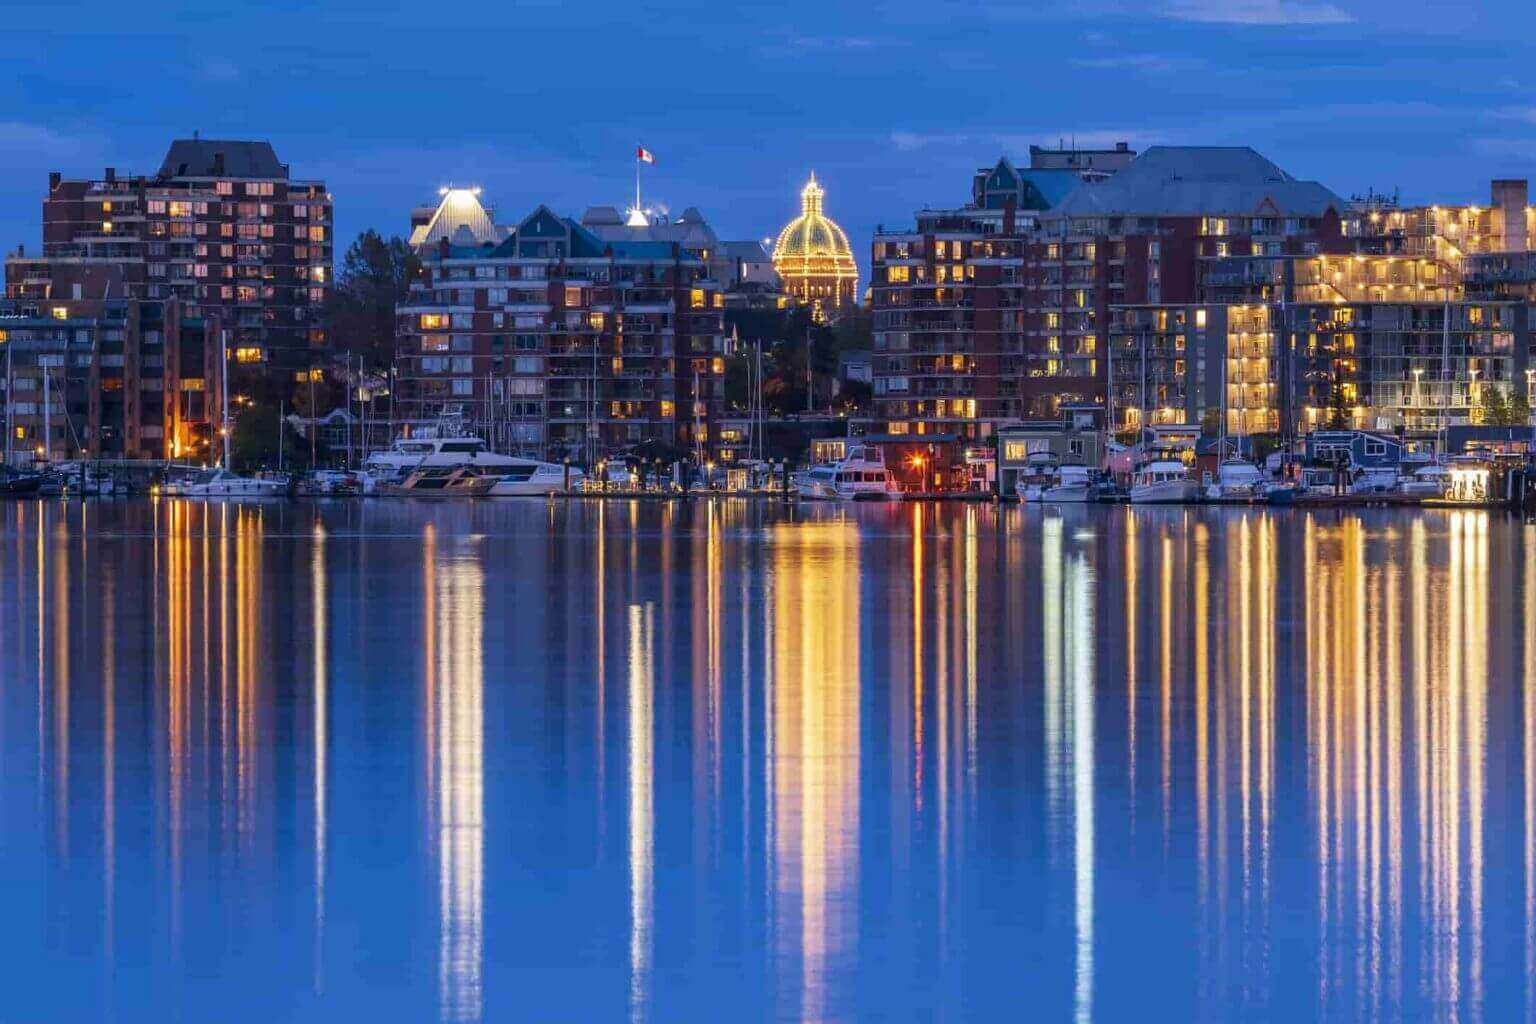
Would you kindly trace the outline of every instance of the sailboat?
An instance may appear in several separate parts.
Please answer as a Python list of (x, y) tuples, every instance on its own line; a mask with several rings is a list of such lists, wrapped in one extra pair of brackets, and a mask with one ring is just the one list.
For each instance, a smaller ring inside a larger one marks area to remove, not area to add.
[[(1217, 450), (1218, 465), (1214, 479), (1205, 488), (1205, 497), (1214, 501), (1250, 501), (1263, 498), (1266, 490), (1266, 481), (1263, 473), (1255, 464), (1237, 454), (1237, 445), (1229, 458), (1227, 451), (1227, 404), (1230, 387), (1229, 370), (1231, 359), (1224, 359), (1221, 417)], [(1243, 414), (1246, 410), (1246, 400), (1239, 407), (1239, 422), (1244, 430)], [(1245, 383), (1240, 376), (1239, 385), (1240, 394)], [(1239, 358), (1246, 363), (1246, 354)]]
[(202, 471), (188, 478), (162, 485), (161, 494), (195, 498), (267, 498), (284, 496), (290, 491), (287, 479), (243, 477), (230, 470), (232, 429), (228, 414), (228, 347), (227, 338), (221, 338), (221, 421), (220, 430), (223, 440), (221, 465)]

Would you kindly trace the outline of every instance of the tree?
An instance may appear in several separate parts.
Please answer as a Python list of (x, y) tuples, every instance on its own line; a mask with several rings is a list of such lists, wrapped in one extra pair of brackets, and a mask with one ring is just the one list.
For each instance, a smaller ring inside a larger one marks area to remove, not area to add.
[[(268, 403), (250, 403), (235, 409), (231, 439), (231, 461), (236, 472), (248, 472), (256, 469), (276, 467), (279, 435), (278, 406)], [(308, 463), (309, 455), (308, 445), (285, 423), (281, 432), (283, 443), (283, 459), (286, 468), (297, 468)]]
[(400, 237), (385, 238), (370, 228), (361, 234), (347, 249), (337, 273), (326, 310), (328, 336), (332, 351), (361, 355), (373, 369), (387, 369), (393, 362), (396, 329), (395, 306), (408, 298), (410, 284), (420, 273), (420, 260)]
[(1530, 406), (1525, 395), (1506, 391), (1501, 387), (1494, 385), (1486, 385), (1480, 390), (1478, 402), (1481, 424), (1497, 426), (1522, 426), (1529, 423), (1530, 415)]

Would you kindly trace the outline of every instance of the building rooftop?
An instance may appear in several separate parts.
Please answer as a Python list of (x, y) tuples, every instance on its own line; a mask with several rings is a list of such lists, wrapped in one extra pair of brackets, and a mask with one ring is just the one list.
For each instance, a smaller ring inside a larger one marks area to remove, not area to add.
[(1085, 182), (1048, 213), (1052, 218), (1115, 215), (1319, 215), (1329, 209), (1344, 211), (1345, 201), (1317, 181), (1299, 181), (1249, 147), (1197, 147), (1157, 146), (1148, 149), (1130, 165), (1103, 182)]
[[(493, 223), (492, 214), (480, 202), (478, 189), (462, 188), (444, 189), (439, 205), (425, 223), (415, 223), (408, 243), (415, 248), (436, 244), (445, 239), (454, 247), (467, 248), (501, 240), (506, 234)], [(419, 212), (413, 212), (413, 223), (419, 219)]]
[(213, 140), (193, 138), (173, 140), (159, 171), (159, 178), (189, 177), (214, 177), (280, 179), (288, 177), (287, 168), (279, 162), (270, 142), (264, 141)]

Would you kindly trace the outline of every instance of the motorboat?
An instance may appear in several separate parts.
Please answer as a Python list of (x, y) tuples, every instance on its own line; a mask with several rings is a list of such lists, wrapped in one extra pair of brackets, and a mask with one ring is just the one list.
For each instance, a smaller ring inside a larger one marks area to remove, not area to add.
[(601, 467), (600, 481), (606, 489), (614, 489), (624, 491), (638, 489), (640, 484), (639, 474), (621, 459), (614, 459)]
[(1045, 489), (1039, 500), (1046, 503), (1086, 503), (1094, 498), (1094, 474), (1088, 467), (1080, 464), (1063, 464), (1059, 468), (1055, 484)]
[(490, 451), (484, 439), (465, 433), (456, 417), (446, 417), (435, 425), (422, 427), (409, 436), (398, 437), (388, 448), (371, 452), (363, 461), (362, 470), (374, 483), (400, 483), (414, 470), (425, 468), (450, 468), (468, 465), (487, 475), (521, 475), (529, 465), (550, 467), (563, 473), (563, 467), (523, 457), (509, 456)]
[(1380, 466), (1378, 467), (1355, 467), (1351, 472), (1351, 482), (1348, 491), (1354, 495), (1389, 494), (1397, 492), (1399, 488), (1398, 472), (1396, 466)]
[(289, 480), (277, 478), (242, 477), (221, 467), (202, 471), (182, 480), (169, 483), (162, 488), (162, 494), (192, 498), (268, 498), (286, 496), (289, 491)]
[(1240, 458), (1232, 458), (1221, 461), (1215, 477), (1205, 488), (1205, 495), (1208, 499), (1221, 501), (1244, 500), (1256, 500), (1264, 497), (1268, 483), (1262, 470), (1251, 462)]
[(1421, 466), (1408, 475), (1400, 478), (1398, 485), (1399, 492), (1405, 495), (1438, 498), (1446, 496), (1452, 490), (1452, 474), (1448, 468), (1440, 464), (1431, 462)]
[(1043, 502), (1046, 491), (1056, 486), (1059, 482), (1061, 466), (1056, 454), (1046, 451), (1029, 453), (1026, 458), (1024, 467), (1020, 470), (1015, 483), (1015, 490), (1021, 501), (1028, 502)]
[(513, 459), (511, 465), (493, 470), (484, 470), (483, 474), (495, 479), (488, 495), (493, 497), (516, 496), (546, 496), (581, 487), (585, 475), (579, 468), (529, 459)]
[(5, 467), (0, 469), (0, 497), (31, 497), (38, 495), (43, 483), (43, 475), (36, 473), (26, 473)]
[(1159, 459), (1144, 464), (1135, 472), (1128, 497), (1133, 504), (1164, 504), (1191, 503), (1199, 500), (1200, 488), (1199, 483), (1189, 477), (1188, 469), (1182, 461), (1170, 459)]
[(382, 482), (375, 485), (374, 493), (387, 496), (436, 498), (481, 497), (489, 494), (498, 479), (492, 475), (486, 475), (469, 466), (433, 466), (420, 468), (410, 473), (400, 482)]
[(900, 497), (900, 487), (885, 465), (881, 452), (872, 446), (860, 445), (850, 449), (846, 457), (838, 462), (815, 467), (797, 478), (797, 491), (800, 498), (813, 500), (881, 501)]
[(364, 491), (364, 483), (359, 474), (344, 471), (330, 470), (315, 470), (297, 484), (297, 494), (309, 497), (332, 497), (357, 495)]

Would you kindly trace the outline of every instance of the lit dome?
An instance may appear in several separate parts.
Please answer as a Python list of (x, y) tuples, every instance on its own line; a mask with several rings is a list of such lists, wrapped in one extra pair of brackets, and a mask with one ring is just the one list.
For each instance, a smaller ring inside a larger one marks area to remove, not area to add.
[(823, 214), (824, 191), (813, 174), (801, 193), (802, 213), (786, 225), (779, 234), (772, 253), (773, 264), (789, 292), (802, 300), (838, 303), (851, 301), (856, 289), (857, 269), (847, 236), (841, 227)]

